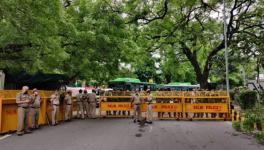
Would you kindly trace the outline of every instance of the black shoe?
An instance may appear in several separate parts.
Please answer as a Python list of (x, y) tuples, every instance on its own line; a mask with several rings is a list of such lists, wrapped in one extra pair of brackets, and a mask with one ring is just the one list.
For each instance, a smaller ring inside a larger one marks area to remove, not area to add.
[(132, 121), (135, 123), (138, 121), (135, 119)]
[(147, 124), (152, 124), (152, 121), (146, 121)]
[(33, 132), (29, 130), (28, 130), (24, 132), (26, 133), (24, 134), (29, 134)]
[(17, 136), (23, 136), (23, 133), (19, 133), (19, 135), (17, 132)]

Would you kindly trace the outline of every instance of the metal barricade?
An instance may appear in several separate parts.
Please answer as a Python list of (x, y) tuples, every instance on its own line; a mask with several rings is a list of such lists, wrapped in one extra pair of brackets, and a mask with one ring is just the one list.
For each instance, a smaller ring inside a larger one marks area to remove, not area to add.
[[(16, 94), (21, 91), (15, 90), (0, 90), (0, 133), (3, 133), (15, 131), (17, 126), (17, 113)], [(49, 99), (50, 95), (52, 91), (39, 91), (42, 101), (40, 109), (39, 124), (46, 124), (47, 122), (46, 118), (47, 106), (47, 102)], [(31, 120), (29, 118), (29, 124)], [(31, 90), (30, 93), (32, 92)]]
[[(152, 104), (154, 116), (153, 117), (157, 119), (171, 119), (180, 120), (178, 119), (187, 120), (224, 120), (231, 119), (230, 106), (230, 102), (229, 97), (225, 91), (201, 91), (189, 92), (167, 91), (157, 91), (153, 93), (153, 97), (154, 103)], [(122, 95), (120, 96), (118, 92), (112, 92), (113, 97), (112, 95), (105, 96), (101, 96), (100, 100), (100, 116), (105, 117), (132, 117), (133, 107), (131, 103), (132, 95), (134, 93), (128, 93), (131, 95)], [(144, 117), (146, 110), (146, 104), (142, 104), (141, 108), (143, 116)], [(140, 95), (141, 99), (146, 99), (147, 97), (145, 92), (141, 92)], [(124, 111), (126, 113), (120, 113)]]

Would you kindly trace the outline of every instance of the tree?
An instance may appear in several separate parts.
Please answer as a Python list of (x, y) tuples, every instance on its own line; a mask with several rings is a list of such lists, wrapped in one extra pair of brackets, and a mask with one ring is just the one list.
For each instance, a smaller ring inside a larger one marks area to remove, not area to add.
[[(135, 22), (142, 28), (146, 38), (151, 41), (152, 48), (155, 48), (157, 44), (175, 44), (180, 47), (181, 51), (190, 62), (194, 69), (196, 75), (196, 79), (200, 84), (201, 88), (207, 88), (209, 75), (216, 58), (223, 49), (224, 48), (223, 29), (223, 21), (221, 21), (221, 17), (215, 17), (221, 15), (221, 9), (224, 5), (220, 2), (210, 0), (206, 2), (202, 0), (184, 1), (169, 0), (157, 1), (150, 0), (148, 1), (142, 1), (135, 4), (130, 1), (127, 3), (128, 7), (127, 15), (129, 13), (128, 22)], [(227, 40), (229, 48), (238, 47), (240, 42), (239, 38), (241, 35), (254, 36), (263, 31), (263, 20), (261, 19), (263, 15), (263, 1), (245, 0), (240, 1), (238, 0), (227, 1), (227, 18), (228, 16), (227, 25)], [(131, 13), (132, 8), (138, 12)]]
[(56, 68), (56, 64), (60, 62), (58, 61), (67, 57), (67, 55), (60, 46), (60, 37), (58, 36), (59, 32), (59, 28), (63, 21), (62, 14), (63, 16), (61, 4), (59, 0), (53, 0), (48, 2), (44, 1), (36, 1), (28, 0), (24, 1), (20, 0), (1, 0), (0, 5), (0, 60), (0, 67), (5, 69), (9, 71), (21, 70), (25, 70), (29, 72), (34, 72), (40, 70), (48, 72), (52, 71)]

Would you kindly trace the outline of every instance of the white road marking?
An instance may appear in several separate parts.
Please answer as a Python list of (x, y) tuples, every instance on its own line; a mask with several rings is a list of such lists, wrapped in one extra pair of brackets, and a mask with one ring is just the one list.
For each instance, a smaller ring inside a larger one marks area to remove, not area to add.
[(151, 125), (150, 128), (149, 132), (151, 132), (153, 128), (152, 127)]
[(12, 135), (8, 134), (6, 135), (5, 135), (1, 137), (0, 136), (0, 140), (2, 140)]

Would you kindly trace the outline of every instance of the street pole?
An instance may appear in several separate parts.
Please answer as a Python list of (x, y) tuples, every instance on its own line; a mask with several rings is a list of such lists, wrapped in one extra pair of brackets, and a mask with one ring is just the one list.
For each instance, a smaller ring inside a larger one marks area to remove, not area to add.
[(228, 62), (228, 57), (227, 42), (227, 32), (226, 17), (226, 5), (225, 0), (223, 0), (224, 7), (223, 10), (224, 26), (224, 41), (225, 45), (224, 43), (225, 49), (225, 59), (226, 75), (226, 87), (227, 93), (229, 96), (229, 70), (228, 65), (229, 67)]

